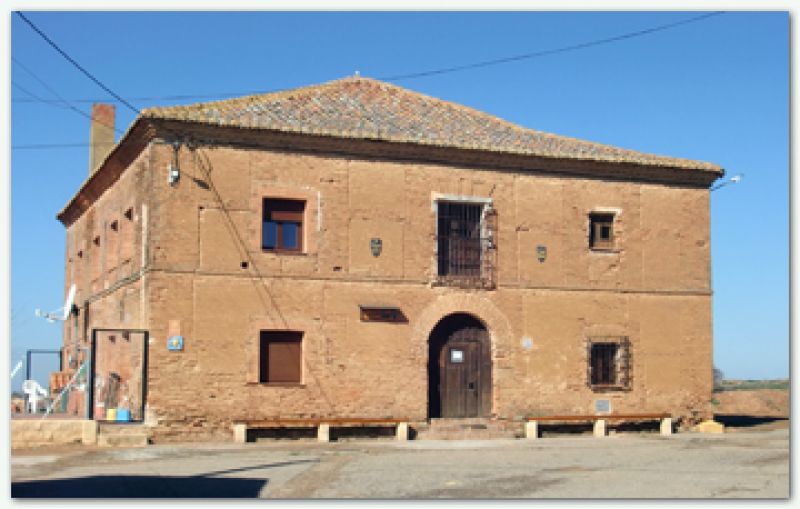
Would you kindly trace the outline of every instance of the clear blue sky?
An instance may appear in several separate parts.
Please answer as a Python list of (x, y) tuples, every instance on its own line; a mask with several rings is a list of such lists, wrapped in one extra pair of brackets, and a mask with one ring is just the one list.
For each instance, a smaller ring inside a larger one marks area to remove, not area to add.
[[(729, 176), (744, 172), (743, 182), (712, 192), (712, 235), (715, 363), (729, 378), (777, 378), (789, 375), (789, 297), (788, 14), (733, 12), (645, 36), (541, 58), (397, 82), (401, 86), (479, 109), (530, 128), (661, 154), (710, 161), (725, 167)], [(551, 49), (619, 35), (697, 16), (698, 12), (511, 13), (157, 13), (28, 12), (29, 18), (88, 70), (136, 106), (204, 101), (167, 99), (163, 96), (233, 94), (305, 86), (354, 74), (380, 78)], [(64, 228), (54, 217), (87, 176), (88, 147), (27, 149), (32, 144), (88, 144), (89, 121), (68, 108), (28, 101), (31, 96), (11, 86), (11, 366), (30, 348), (59, 348), (62, 329), (33, 316), (35, 307), (55, 309), (63, 302)], [(11, 55), (66, 99), (112, 99), (69, 64), (15, 15), (11, 15)], [(13, 82), (43, 99), (54, 99), (52, 93), (16, 63), (10, 64)], [(118, 128), (124, 131), (134, 118), (133, 112), (118, 104)], [(90, 102), (72, 103), (88, 113)]]

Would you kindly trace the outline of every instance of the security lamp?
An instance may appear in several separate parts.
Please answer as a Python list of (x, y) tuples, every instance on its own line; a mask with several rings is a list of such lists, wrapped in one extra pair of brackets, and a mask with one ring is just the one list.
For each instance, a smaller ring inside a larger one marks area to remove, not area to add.
[(720, 189), (720, 188), (730, 184), (735, 184), (741, 181), (743, 174), (738, 174), (736, 175), (731, 177), (730, 179), (710, 188), (710, 191), (714, 191)]
[(168, 167), (168, 184), (173, 186), (179, 181), (180, 177), (180, 171), (177, 165), (170, 164)]
[(173, 154), (173, 162), (169, 164), (168, 169), (168, 184), (172, 186), (176, 185), (180, 178), (180, 172), (178, 155), (180, 148), (181, 142), (177, 140), (172, 142)]

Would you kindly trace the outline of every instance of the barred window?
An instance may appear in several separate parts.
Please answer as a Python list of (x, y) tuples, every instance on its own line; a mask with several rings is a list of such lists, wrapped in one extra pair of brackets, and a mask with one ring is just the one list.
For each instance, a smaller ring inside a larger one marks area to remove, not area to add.
[(439, 284), (469, 287), (494, 287), (495, 252), (493, 234), (496, 228), (496, 213), (492, 207), (483, 202), (453, 201), (437, 201), (437, 280)]
[(630, 344), (627, 337), (595, 337), (589, 339), (587, 343), (588, 371), (587, 381), (589, 386), (596, 390), (629, 390), (631, 386), (631, 361)]
[(613, 249), (615, 245), (614, 234), (614, 214), (608, 213), (591, 213), (590, 218), (589, 245), (590, 249), (600, 250), (607, 249)]

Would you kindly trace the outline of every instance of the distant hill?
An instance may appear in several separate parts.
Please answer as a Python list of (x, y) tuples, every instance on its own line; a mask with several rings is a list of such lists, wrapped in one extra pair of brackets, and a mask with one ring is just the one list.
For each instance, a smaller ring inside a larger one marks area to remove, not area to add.
[(720, 382), (719, 386), (715, 388), (715, 392), (733, 391), (740, 390), (760, 390), (764, 389), (787, 390), (790, 388), (790, 383), (789, 379), (757, 380), (747, 380), (725, 379)]

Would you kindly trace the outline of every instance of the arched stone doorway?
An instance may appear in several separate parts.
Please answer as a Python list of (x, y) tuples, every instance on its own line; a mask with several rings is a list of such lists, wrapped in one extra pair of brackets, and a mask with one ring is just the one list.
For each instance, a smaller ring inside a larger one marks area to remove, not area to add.
[(472, 315), (465, 313), (455, 313), (442, 318), (430, 333), (428, 344), (428, 414), (429, 418), (454, 418), (489, 417), (492, 409), (492, 359), (490, 335), (483, 323)]

